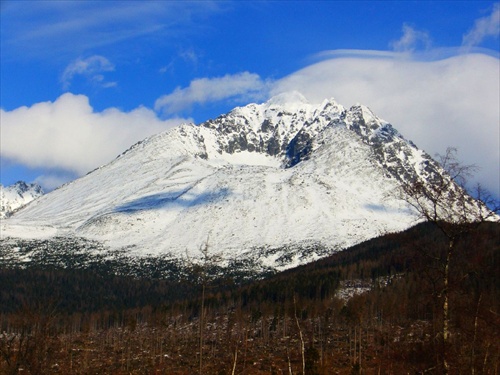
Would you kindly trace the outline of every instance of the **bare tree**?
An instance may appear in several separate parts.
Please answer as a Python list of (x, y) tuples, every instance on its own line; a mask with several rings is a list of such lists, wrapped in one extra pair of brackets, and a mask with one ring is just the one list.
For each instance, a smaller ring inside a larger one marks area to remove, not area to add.
[(201, 258), (197, 261), (187, 256), (188, 262), (187, 267), (190, 271), (191, 275), (195, 277), (196, 281), (201, 287), (201, 295), (199, 319), (199, 373), (203, 375), (203, 354), (204, 332), (205, 296), (207, 287), (215, 273), (214, 270), (217, 267), (221, 260), (220, 254), (210, 254), (209, 238), (207, 238), (206, 242), (200, 246), (199, 250), (201, 254)]
[(303, 335), (301, 327), (298, 319), (297, 312), (296, 301), (295, 292), (293, 295), (294, 312), (294, 316), (296, 324), (298, 329), (300, 341), (300, 349), (302, 361), (302, 375), (305, 375), (305, 347)]
[(443, 354), (442, 365), (444, 374), (448, 374), (450, 369), (448, 357), (450, 315), (449, 298), (450, 262), (460, 237), (474, 229), (480, 224), (486, 221), (498, 221), (498, 207), (491, 208), (487, 205), (494, 203), (490, 196), (478, 185), (475, 192), (477, 197), (472, 197), (466, 190), (466, 182), (478, 168), (473, 165), (463, 165), (457, 158), (457, 149), (448, 147), (444, 155), (436, 155), (441, 168), (425, 178), (418, 176), (410, 182), (403, 182), (397, 194), (402, 199), (415, 209), (420, 218), (436, 225), (446, 238), (448, 243), (446, 255), (443, 261), (443, 288), (441, 292), (443, 320), (441, 332), (443, 343)]

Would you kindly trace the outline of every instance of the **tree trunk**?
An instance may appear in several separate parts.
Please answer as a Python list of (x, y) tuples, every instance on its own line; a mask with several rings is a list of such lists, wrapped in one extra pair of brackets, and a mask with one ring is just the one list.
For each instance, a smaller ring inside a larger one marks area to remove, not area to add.
[(200, 325), (199, 330), (199, 351), (200, 355), (199, 362), (199, 375), (203, 375), (202, 369), (203, 351), (203, 326), (204, 322), (203, 318), (204, 314), (204, 306), (205, 288), (205, 284), (203, 281), (202, 290), (201, 308), (199, 322)]
[(234, 358), (232, 372), (232, 373), (230, 374), (235, 375), (236, 367), (237, 363), (238, 351), (238, 346), (236, 345), (234, 356)]
[(449, 374), (449, 363), (448, 359), (449, 345), (449, 323), (450, 319), (449, 312), (449, 267), (452, 254), (454, 246), (454, 240), (450, 238), (449, 243), (444, 271), (444, 277), (443, 284), (444, 282), (443, 297), (443, 328), (442, 332), (443, 338), (443, 374)]
[(474, 320), (474, 332), (471, 351), (471, 375), (475, 375), (475, 348), (477, 336), (478, 325), (478, 321), (479, 309), (482, 297), (482, 294), (480, 294), (479, 297), (477, 304), (475, 317)]
[(305, 348), (303, 336), (302, 332), (297, 315), (295, 295), (294, 295), (293, 299), (294, 307), (294, 312), (296, 324), (299, 332), (299, 336), (301, 345), (302, 367), (302, 375), (305, 375)]

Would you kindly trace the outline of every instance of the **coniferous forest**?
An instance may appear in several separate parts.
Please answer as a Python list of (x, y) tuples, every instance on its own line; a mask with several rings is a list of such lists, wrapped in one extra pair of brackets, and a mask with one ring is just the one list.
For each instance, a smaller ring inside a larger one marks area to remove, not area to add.
[[(180, 279), (145, 278), (120, 275), (101, 269), (68, 269), (46, 266), (34, 267), (4, 267), (0, 269), (0, 374), (341, 374), (443, 374), (443, 358), (449, 365), (449, 374), (498, 374), (500, 370), (500, 224), (484, 223), (473, 231), (467, 231), (457, 240), (452, 258), (447, 261), (447, 240), (433, 224), (420, 224), (404, 232), (384, 235), (310, 264), (255, 280), (242, 280), (214, 275), (210, 270), (214, 264), (196, 265)], [(449, 340), (443, 340), (443, 291), (449, 298)], [(445, 286), (443, 275), (447, 264), (450, 276)]]

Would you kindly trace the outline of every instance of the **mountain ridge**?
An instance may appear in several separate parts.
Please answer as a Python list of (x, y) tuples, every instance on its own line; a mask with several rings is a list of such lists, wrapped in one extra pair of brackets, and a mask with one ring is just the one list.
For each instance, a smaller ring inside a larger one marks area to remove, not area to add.
[(289, 93), (272, 98), (264, 104), (250, 104), (198, 125), (185, 124), (137, 143), (109, 163), (37, 200), (2, 224), (3, 237), (45, 238), (56, 236), (80, 237), (99, 242), (111, 250), (119, 250), (139, 257), (169, 255), (174, 259), (201, 258), (200, 249), (205, 243), (228, 264), (243, 258), (260, 267), (282, 269), (314, 260), (384, 233), (403, 230), (417, 222), (418, 215), (392, 194), (400, 183), (419, 176), (428, 179), (443, 171), (435, 161), (400, 134), (388, 123), (375, 115), (365, 106), (357, 105), (347, 109), (332, 99), (311, 105), (300, 93)]

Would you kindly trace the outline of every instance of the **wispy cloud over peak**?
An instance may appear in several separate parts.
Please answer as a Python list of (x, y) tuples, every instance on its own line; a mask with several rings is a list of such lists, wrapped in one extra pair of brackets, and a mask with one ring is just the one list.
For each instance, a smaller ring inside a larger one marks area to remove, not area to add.
[(500, 34), (500, 3), (496, 3), (493, 7), (492, 12), (487, 16), (477, 19), (474, 24), (470, 31), (463, 36), (462, 46), (469, 47), (476, 46), (481, 44), (485, 38), (489, 37), (493, 37), (498, 39)]
[(391, 48), (398, 52), (411, 52), (415, 50), (420, 48), (427, 49), (431, 46), (431, 39), (428, 33), (424, 31), (417, 30), (409, 25), (404, 23), (402, 30), (403, 34), (400, 39), (397, 40), (390, 43)]
[(107, 88), (116, 86), (116, 82), (108, 82), (104, 80), (103, 72), (110, 72), (115, 70), (115, 66), (105, 57), (99, 55), (95, 55), (84, 59), (78, 58), (69, 64), (64, 71), (61, 78), (62, 85), (64, 90), (70, 89), (69, 88), (73, 79), (77, 75), (83, 75), (92, 83), (104, 88)]

